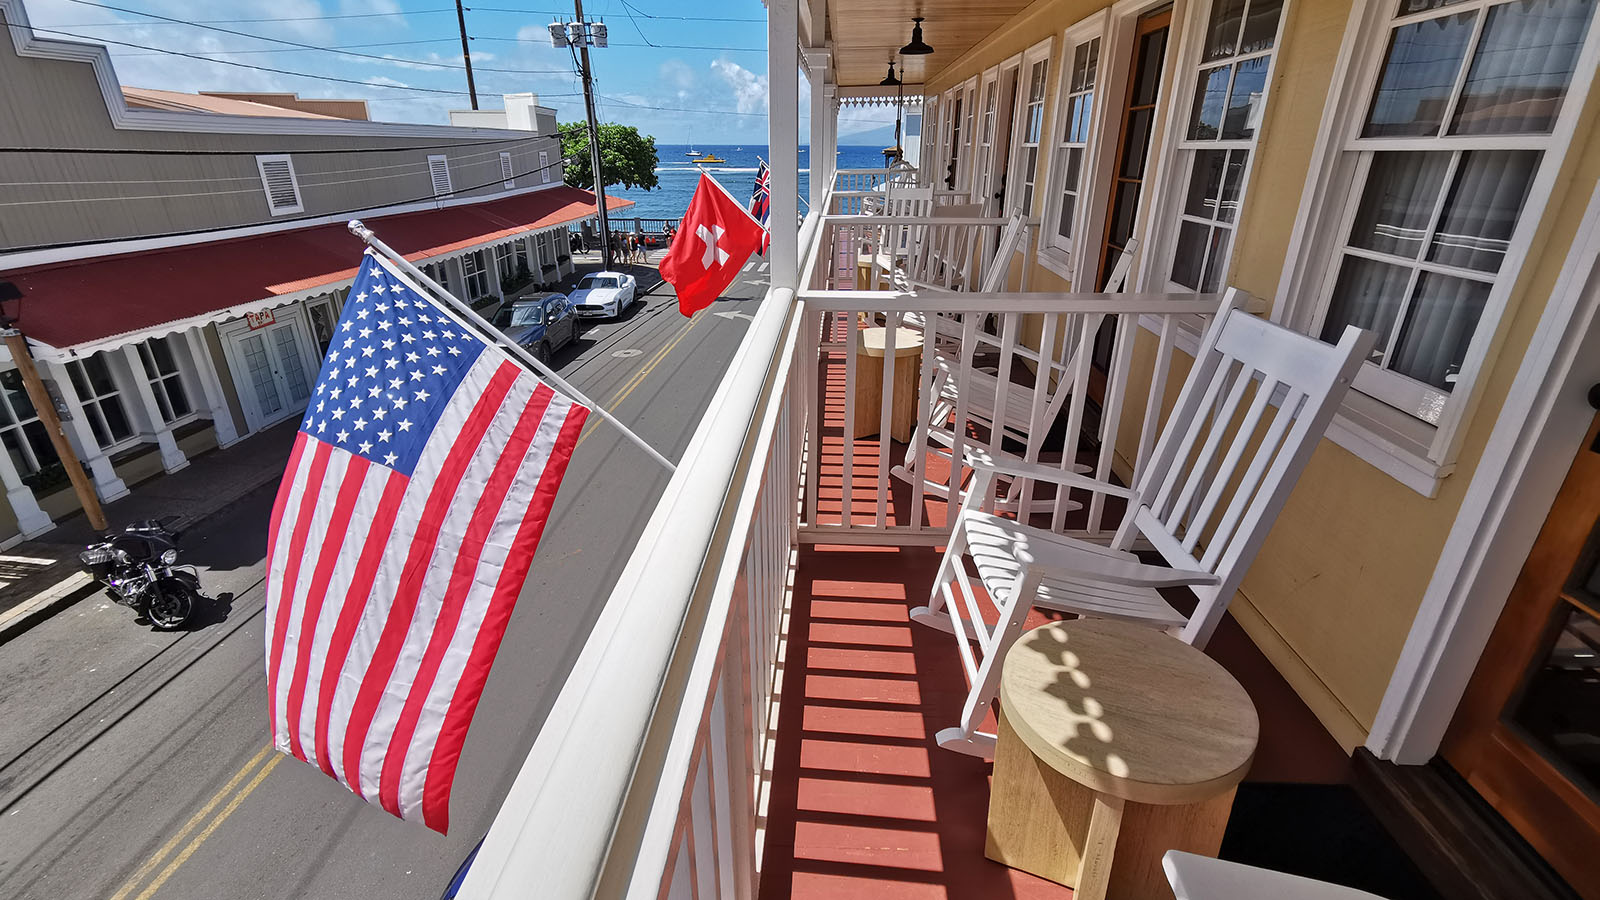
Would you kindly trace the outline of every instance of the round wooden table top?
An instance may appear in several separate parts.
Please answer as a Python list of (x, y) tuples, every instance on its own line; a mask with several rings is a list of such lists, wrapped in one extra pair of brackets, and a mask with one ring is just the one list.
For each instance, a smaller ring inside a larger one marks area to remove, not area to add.
[(1202, 801), (1228, 790), (1242, 780), (1252, 760), (1259, 732), (1257, 713), (1247, 693), (1222, 666), (1197, 649), (1152, 627), (1105, 619), (1079, 619), (1048, 624), (1025, 633), (1008, 652), (1003, 665), (1000, 700), (1007, 723), (1040, 761), (1085, 787), (1136, 803), (1185, 804)]
[[(923, 335), (920, 330), (903, 327), (896, 329), (895, 348), (895, 355), (897, 359), (921, 354), (923, 347)], [(888, 328), (883, 326), (865, 328), (861, 330), (861, 345), (863, 354), (870, 357), (885, 357)]]

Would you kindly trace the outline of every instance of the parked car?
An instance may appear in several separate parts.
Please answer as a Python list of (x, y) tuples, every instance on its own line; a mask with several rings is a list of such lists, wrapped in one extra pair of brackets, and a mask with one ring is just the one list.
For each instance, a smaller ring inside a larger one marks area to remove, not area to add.
[(616, 317), (636, 300), (637, 287), (636, 280), (633, 276), (617, 272), (603, 271), (585, 275), (571, 295), (572, 302), (576, 305), (577, 315), (584, 317)]
[(572, 301), (561, 293), (550, 292), (527, 295), (502, 308), (494, 322), (508, 338), (533, 352), (539, 360), (548, 364), (555, 352), (574, 340), (576, 336), (576, 318), (573, 314)]

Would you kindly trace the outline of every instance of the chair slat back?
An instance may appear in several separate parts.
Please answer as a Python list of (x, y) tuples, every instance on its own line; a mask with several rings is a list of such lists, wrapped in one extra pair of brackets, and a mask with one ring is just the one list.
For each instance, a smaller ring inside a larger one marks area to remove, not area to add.
[(1220, 585), (1195, 589), (1200, 601), (1182, 637), (1201, 646), (1210, 636), (1353, 379), (1375, 340), (1373, 333), (1350, 327), (1333, 346), (1252, 316), (1242, 308), (1245, 294), (1231, 288), (1224, 306), (1205, 335), (1187, 379), (1136, 487), (1140, 499), (1133, 514), (1124, 520), (1113, 546), (1128, 548), (1137, 534), (1145, 537), (1172, 566), (1209, 571), (1219, 576)]

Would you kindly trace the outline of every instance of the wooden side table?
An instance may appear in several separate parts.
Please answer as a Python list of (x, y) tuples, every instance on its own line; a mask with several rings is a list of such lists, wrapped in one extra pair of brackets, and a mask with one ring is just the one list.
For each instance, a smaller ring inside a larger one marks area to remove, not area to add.
[(989, 810), (986, 855), (992, 859), (1074, 888), (1077, 900), (1141, 900), (1171, 896), (1160, 857), (1171, 848), (1214, 857), (1219, 849), (1236, 787), (1252, 762), (1259, 727), (1256, 711), (1245, 691), (1220, 665), (1195, 648), (1147, 626), (1102, 619), (1080, 619), (1046, 625), (1024, 634), (1007, 653), (1001, 677), (1001, 712)]
[[(887, 327), (870, 327), (860, 330), (856, 346), (855, 416), (852, 436), (858, 438), (879, 434), (881, 425), (883, 362), (886, 351)], [(916, 401), (920, 376), (920, 358), (923, 348), (923, 332), (901, 326), (896, 333), (890, 437), (903, 443), (908, 442), (917, 421)]]

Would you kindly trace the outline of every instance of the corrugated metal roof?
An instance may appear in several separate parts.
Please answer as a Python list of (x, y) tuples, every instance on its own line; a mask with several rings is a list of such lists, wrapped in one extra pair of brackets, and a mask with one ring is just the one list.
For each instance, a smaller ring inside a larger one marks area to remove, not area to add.
[[(6, 276), (24, 292), (17, 325), (31, 341), (62, 350), (103, 343), (108, 339), (170, 325), (176, 330), (215, 319), (236, 317), (252, 304), (270, 308), (273, 299), (353, 279), (364, 244), (339, 223), (162, 250), (126, 254), (12, 272)], [(595, 213), (594, 194), (565, 185), (476, 204), (364, 219), (383, 241), (412, 260), (421, 260), (587, 218)], [(608, 211), (626, 208), (634, 202), (608, 196)]]

